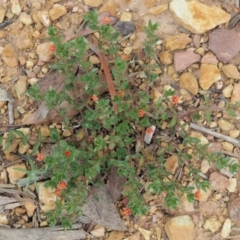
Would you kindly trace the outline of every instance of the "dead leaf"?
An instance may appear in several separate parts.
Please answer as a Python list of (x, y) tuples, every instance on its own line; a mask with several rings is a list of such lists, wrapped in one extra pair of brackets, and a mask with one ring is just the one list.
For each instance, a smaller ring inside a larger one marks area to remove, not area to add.
[(96, 189), (96, 192), (88, 198), (86, 203), (82, 208), (82, 210), (83, 214), (87, 216), (94, 221), (110, 230), (126, 231), (126, 227), (119, 215), (112, 201), (111, 197), (107, 188), (104, 184)]
[(110, 192), (110, 194), (114, 203), (120, 198), (123, 187), (123, 186), (128, 178), (119, 176), (118, 172), (118, 168), (117, 167), (113, 167), (111, 170), (110, 174), (108, 178), (108, 181), (107, 186)]

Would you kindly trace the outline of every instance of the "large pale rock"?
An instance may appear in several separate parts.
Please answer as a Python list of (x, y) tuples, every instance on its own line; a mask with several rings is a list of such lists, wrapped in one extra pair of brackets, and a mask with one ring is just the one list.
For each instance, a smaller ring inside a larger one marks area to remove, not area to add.
[(50, 26), (51, 24), (51, 22), (48, 11), (44, 10), (45, 11), (39, 11), (37, 14), (37, 16), (41, 23), (46, 27)]
[(233, 104), (237, 102), (240, 102), (240, 83), (235, 83), (233, 89), (230, 103)]
[(1, 7), (0, 8), (0, 23), (2, 23), (4, 19), (6, 13), (6, 9), (5, 9)]
[(149, 13), (151, 13), (153, 15), (158, 15), (162, 13), (163, 12), (168, 9), (168, 4), (166, 3), (164, 4), (158, 5), (153, 7), (149, 9)]
[(211, 64), (207, 64), (203, 63), (200, 68), (200, 76), (199, 83), (202, 89), (204, 90), (208, 90), (214, 82), (216, 82), (220, 80), (221, 79), (221, 75), (219, 70), (216, 65)]
[(10, 67), (17, 67), (18, 65), (18, 55), (14, 48), (11, 44), (7, 44), (3, 50), (2, 53), (2, 58), (5, 64)]
[(229, 21), (230, 19), (230, 14), (229, 14), (220, 8), (213, 6), (208, 6), (203, 4), (198, 1), (175, 0), (173, 0), (170, 4), (169, 8), (174, 14), (176, 21), (181, 25), (193, 33), (200, 34), (204, 33), (209, 30), (215, 28), (217, 25), (225, 23)]
[(83, 0), (84, 4), (88, 5), (86, 6), (95, 7), (99, 7), (103, 2), (103, 0)]
[(186, 215), (182, 215), (184, 216), (179, 216), (172, 218), (171, 218), (166, 222), (165, 226), (165, 230), (169, 240), (194, 240), (194, 224), (190, 216)]
[(174, 66), (176, 71), (179, 72), (183, 71), (185, 69), (194, 63), (199, 62), (201, 58), (200, 55), (197, 54), (192, 51), (183, 51), (179, 52), (175, 52), (174, 55)]
[(183, 73), (180, 77), (179, 82), (180, 80), (180, 87), (185, 89), (192, 93), (193, 95), (197, 95), (198, 93), (198, 83), (196, 78), (193, 74), (189, 72), (187, 72)]
[(229, 131), (235, 128), (234, 124), (233, 124), (230, 122), (226, 120), (222, 119), (220, 119), (219, 121), (218, 119), (218, 124), (221, 129), (221, 130), (225, 131)]
[(187, 44), (191, 42), (191, 39), (188, 34), (182, 33), (176, 35), (168, 37), (164, 40), (164, 45), (167, 49), (171, 51), (179, 49), (185, 49)]
[(221, 226), (221, 222), (219, 220), (216, 216), (213, 216), (211, 217), (205, 221), (204, 226), (203, 224), (204, 229), (209, 230), (213, 233), (217, 231), (218, 231)]
[(240, 74), (236, 66), (232, 64), (226, 64), (228, 65), (224, 65), (222, 68), (223, 73), (229, 78), (236, 79), (240, 79)]
[(227, 238), (229, 235), (231, 231), (231, 224), (232, 226), (231, 221), (229, 218), (227, 218), (224, 223), (221, 231), (221, 235), (223, 238)]
[(207, 53), (202, 57), (201, 62), (202, 63), (212, 64), (217, 65), (218, 63), (218, 61), (215, 55), (210, 52)]
[(234, 56), (238, 54), (240, 50), (240, 33), (235, 30), (223, 29), (216, 29), (209, 34), (209, 48), (216, 56), (221, 62), (226, 63), (231, 60)]
[(16, 168), (20, 168), (21, 169), (26, 170), (26, 168), (25, 164), (17, 164), (13, 165), (7, 168), (7, 170), (9, 178), (10, 183), (15, 184), (17, 180), (18, 180), (24, 177), (26, 174), (25, 172), (18, 170), (16, 170)]
[(8, 225), (8, 221), (7, 214), (5, 213), (0, 213), (0, 224), (4, 225)]
[(17, 47), (20, 49), (28, 49), (33, 47), (32, 34), (30, 30), (27, 27), (25, 28), (21, 31), (20, 31), (17, 42)]
[(52, 189), (49, 186), (48, 188), (44, 187), (45, 182), (39, 182), (38, 185), (39, 192), (38, 196), (39, 196), (40, 207), (44, 213), (48, 211), (56, 209), (55, 208), (55, 202), (57, 198), (57, 197)]
[(13, 14), (19, 15), (21, 12), (21, 6), (18, 0), (11, 0), (11, 10)]
[(49, 10), (49, 15), (52, 21), (56, 20), (67, 13), (67, 11), (65, 7), (65, 6), (58, 4), (54, 4), (52, 9)]
[(227, 189), (227, 188), (230, 184), (228, 178), (224, 176), (217, 172), (213, 172), (209, 177), (210, 187), (212, 190), (222, 191)]
[(51, 60), (51, 59), (54, 54), (53, 50), (52, 52), (51, 50), (51, 46), (54, 44), (51, 42), (47, 42), (43, 43), (37, 46), (36, 51), (38, 55), (40, 60), (47, 62)]
[(30, 15), (29, 16), (26, 12), (22, 12), (19, 17), (19, 21), (26, 25), (30, 25), (34, 22), (33, 21)]
[(173, 174), (174, 174), (176, 170), (178, 167), (178, 157), (176, 155), (172, 155), (172, 156), (167, 158), (165, 164), (165, 169)]
[(173, 63), (173, 55), (168, 51), (162, 51), (158, 56), (162, 64), (163, 63), (165, 65), (169, 65)]

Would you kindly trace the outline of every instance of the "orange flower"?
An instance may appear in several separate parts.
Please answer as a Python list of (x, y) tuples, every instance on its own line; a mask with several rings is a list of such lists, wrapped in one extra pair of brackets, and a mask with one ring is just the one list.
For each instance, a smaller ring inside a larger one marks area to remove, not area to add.
[(71, 153), (70, 151), (65, 151), (64, 154), (66, 157), (70, 157)]
[(98, 99), (97, 95), (92, 95), (91, 99), (95, 102), (99, 101), (98, 100)]
[(131, 209), (129, 208), (123, 208), (123, 211), (124, 215), (129, 216), (131, 215)]
[(161, 193), (161, 195), (164, 199), (167, 195), (167, 194), (165, 191)]
[(110, 22), (110, 18), (109, 17), (105, 17), (105, 19), (104, 17), (102, 21), (103, 23), (104, 24), (109, 24)]
[(121, 54), (121, 56), (122, 60), (126, 60), (124, 61), (128, 60), (128, 56), (125, 54)]
[(173, 97), (172, 95), (172, 100), (171, 100), (173, 104), (178, 104), (179, 102), (179, 97), (175, 95)]
[(51, 44), (49, 48), (49, 49), (51, 52), (55, 52), (56, 50), (56, 48), (54, 44)]
[(58, 189), (58, 188), (54, 190), (54, 194), (58, 196), (60, 196), (62, 192), (62, 189)]
[(122, 97), (123, 96), (123, 92), (120, 91), (117, 93), (118, 97)]
[(199, 190), (197, 190), (194, 195), (195, 197), (195, 199), (199, 200), (201, 197), (201, 191)]
[(141, 109), (139, 110), (138, 111), (138, 115), (139, 117), (143, 117), (145, 115), (145, 111)]
[(44, 160), (44, 155), (41, 153), (37, 153), (37, 157), (36, 160), (40, 162)]
[(63, 180), (59, 182), (57, 186), (57, 189), (61, 189), (60, 190), (68, 188), (67, 187), (67, 181)]
[(153, 129), (150, 127), (149, 126), (146, 130), (147, 135), (148, 134), (152, 134), (153, 133)]

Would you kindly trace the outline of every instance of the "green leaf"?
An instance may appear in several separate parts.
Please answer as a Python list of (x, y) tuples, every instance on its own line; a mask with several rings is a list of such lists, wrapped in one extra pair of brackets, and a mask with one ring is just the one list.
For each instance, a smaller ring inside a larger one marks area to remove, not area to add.
[(27, 138), (24, 133), (18, 130), (14, 130), (14, 134), (15, 132), (21, 139), (22, 137), (22, 141), (23, 145), (26, 145), (28, 141)]
[(175, 117), (173, 117), (170, 122), (169, 127), (172, 128), (176, 125), (177, 121), (177, 118)]
[(61, 138), (61, 137), (58, 131), (54, 128), (50, 128), (50, 136), (51, 140), (56, 141), (60, 140)]

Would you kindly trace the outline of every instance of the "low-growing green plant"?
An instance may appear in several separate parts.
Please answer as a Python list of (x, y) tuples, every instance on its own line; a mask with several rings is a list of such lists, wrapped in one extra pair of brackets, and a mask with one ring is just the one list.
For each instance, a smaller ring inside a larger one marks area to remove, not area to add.
[[(127, 75), (128, 63), (120, 57), (117, 42), (119, 35), (111, 25), (99, 25), (96, 12), (90, 12), (84, 17), (89, 27), (99, 32), (99, 50), (111, 55), (111, 71), (116, 91), (116, 95), (112, 97), (99, 95), (99, 88), (100, 82), (99, 69), (95, 67), (87, 60), (88, 52), (87, 43), (83, 36), (72, 41), (64, 43), (56, 28), (49, 27), (49, 36), (54, 45), (56, 60), (52, 67), (65, 74), (64, 89), (58, 93), (52, 88), (42, 94), (37, 84), (31, 87), (28, 92), (31, 97), (37, 100), (46, 102), (49, 109), (59, 106), (65, 100), (77, 108), (82, 107), (81, 114), (81, 124), (80, 129), (75, 131), (70, 139), (64, 139), (55, 128), (50, 128), (50, 140), (56, 143), (50, 156), (40, 156), (44, 163), (40, 169), (36, 168), (30, 159), (30, 170), (26, 171), (28, 177), (24, 181), (35, 182), (38, 175), (44, 173), (49, 173), (50, 179), (45, 183), (46, 187), (52, 188), (59, 197), (56, 203), (56, 210), (46, 213), (49, 223), (53, 226), (60, 222), (66, 228), (71, 228), (71, 222), (77, 214), (81, 214), (81, 208), (90, 192), (90, 187), (95, 184), (100, 174), (108, 173), (112, 167), (117, 166), (119, 175), (128, 177), (122, 194), (129, 199), (128, 206), (132, 213), (138, 215), (147, 214), (149, 207), (142, 196), (143, 182), (149, 183), (145, 191), (149, 191), (149, 194), (160, 194), (166, 207), (175, 208), (180, 202), (181, 197), (186, 194), (188, 201), (194, 201), (195, 197), (193, 192), (194, 188), (206, 190), (209, 186), (208, 182), (202, 178), (194, 159), (205, 159), (216, 164), (219, 169), (229, 167), (231, 172), (236, 172), (239, 164), (229, 164), (230, 160), (217, 153), (208, 153), (206, 145), (202, 145), (199, 139), (191, 137), (184, 131), (184, 126), (180, 126), (177, 107), (180, 102), (179, 97), (175, 95), (174, 89), (169, 88), (164, 91), (161, 97), (153, 103), (149, 89), (157, 79), (159, 75), (154, 72), (159, 67), (156, 63), (148, 64), (154, 57), (155, 48), (158, 38), (155, 33), (158, 26), (150, 21), (144, 29), (147, 37), (144, 43), (144, 48), (148, 63), (139, 63), (146, 77), (143, 81), (146, 85), (146, 90), (136, 89), (132, 90)], [(161, 139), (156, 139), (157, 153), (141, 143), (140, 149), (136, 149), (136, 136), (143, 136), (150, 126), (155, 125), (161, 130), (161, 126), (167, 122), (170, 135), (180, 128), (183, 148), (178, 149), (172, 141), (166, 148), (161, 147)], [(166, 158), (171, 155), (177, 155), (179, 168), (187, 167), (186, 179), (191, 179), (196, 186), (182, 185), (165, 167)], [(87, 104), (83, 99), (72, 99), (69, 93), (78, 82), (84, 83), (85, 91), (89, 96)], [(26, 137), (19, 131), (10, 131), (5, 142), (5, 149), (9, 147), (16, 134), (26, 142)], [(71, 129), (70, 120), (66, 115), (66, 109), (60, 109), (58, 114), (62, 117), (65, 128)], [(40, 133), (32, 152), (36, 153), (44, 140)], [(81, 71), (81, 75), (76, 75), (74, 71), (76, 63)], [(209, 111), (206, 111), (207, 122), (211, 120)], [(193, 114), (192, 119), (197, 121), (201, 117)], [(190, 148), (195, 150), (190, 154), (186, 150)], [(117, 106), (117, 113), (114, 109), (113, 105)], [(92, 106), (87, 106), (90, 101)], [(209, 99), (205, 99), (209, 105)]]

